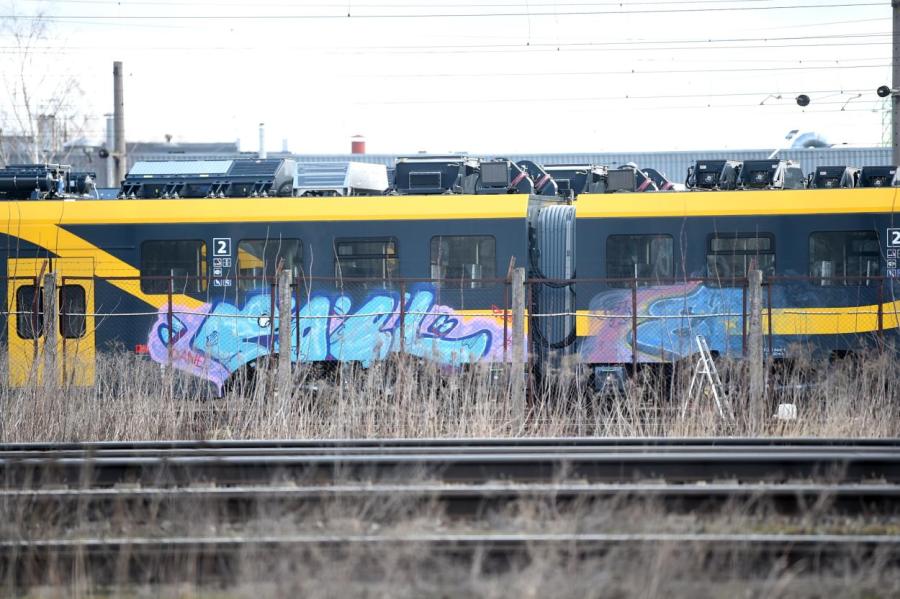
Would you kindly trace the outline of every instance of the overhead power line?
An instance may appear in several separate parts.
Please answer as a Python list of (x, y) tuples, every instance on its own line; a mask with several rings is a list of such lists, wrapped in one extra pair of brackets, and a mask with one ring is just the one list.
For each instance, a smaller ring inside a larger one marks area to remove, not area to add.
[[(414, 45), (390, 45), (334, 46), (328, 49), (337, 51), (344, 50), (364, 51), (373, 50), (451, 50), (508, 49), (575, 48), (608, 48), (620, 46), (641, 46), (699, 44), (701, 48), (706, 45), (751, 42), (764, 42), (757, 46), (761, 48), (768, 47), (768, 42), (791, 41), (834, 40), (877, 38), (887, 38), (893, 34), (887, 32), (861, 32), (861, 33), (822, 35), (712, 38), (664, 39), (645, 39), (611, 40), (600, 42), (577, 41), (552, 43), (554, 42), (529, 41), (514, 43), (444, 44)], [(132, 50), (146, 50), (163, 49), (184, 50), (199, 49), (224, 50), (234, 48), (238, 50), (248, 49), (247, 47), (198, 45), (196, 46), (179, 46), (133, 47)], [(105, 49), (109, 46), (69, 46), (65, 50), (84, 50)], [(35, 50), (46, 49), (57, 49), (61, 46), (48, 45), (30, 47)], [(279, 48), (295, 50), (314, 49), (309, 47), (298, 46), (284, 47)], [(0, 46), (0, 49), (17, 49), (17, 46)]]
[[(427, 8), (503, 8), (529, 11), (534, 8), (549, 7), (555, 9), (562, 7), (578, 7), (654, 5), (727, 4), (774, 2), (779, 0), (629, 0), (625, 2), (619, 1), (595, 2), (550, 2), (544, 1), (507, 3), (487, 2), (427, 3)], [(178, 0), (129, 0), (125, 6), (121, 0), (53, 0), (57, 4), (111, 5), (121, 7), (138, 5), (149, 6), (185, 6), (185, 2)], [(374, 3), (356, 2), (350, 7), (357, 9), (376, 9), (399, 8), (410, 9), (421, 8), (424, 6), (410, 3), (388, 3), (378, 2)], [(190, 6), (245, 7), (247, 2), (241, 0), (230, 1), (212, 0), (208, 2), (193, 0)], [(344, 10), (346, 6), (336, 3), (303, 3), (302, 8), (319, 8)], [(253, 7), (267, 7), (292, 8), (297, 5), (293, 2), (254, 2)], [(40, 4), (46, 0), (28, 0)]]
[(42, 15), (38, 16), (0, 15), (0, 19), (31, 18), (39, 18), (48, 21), (71, 21), (94, 20), (130, 21), (151, 20), (266, 20), (302, 20), (371, 19), (501, 18), (519, 18), (581, 16), (639, 14), (650, 15), (685, 13), (764, 11), (778, 10), (848, 8), (884, 6), (883, 2), (865, 2), (861, 3), (845, 3), (737, 6), (635, 10), (624, 9), (616, 10), (556, 11), (481, 12), (453, 13), (449, 12), (433, 13), (360, 13), (354, 14), (351, 10), (344, 14), (311, 14), (307, 13), (279, 14), (255, 14), (251, 13), (236, 15), (216, 14), (194, 15), (68, 15), (64, 16)]
[(642, 70), (638, 69), (622, 70), (568, 72), (564, 71), (506, 72), (472, 73), (411, 73), (407, 74), (387, 73), (367, 73), (362, 76), (382, 79), (405, 78), (465, 78), (470, 77), (477, 78), (494, 77), (499, 78), (508, 77), (583, 76), (648, 75), (681, 74), (701, 73), (760, 72), (788, 71), (886, 68), (891, 67), (890, 62), (872, 65), (842, 65), (820, 66), (770, 67), (753, 67), (674, 69)]
[(573, 102), (633, 101), (652, 100), (666, 100), (712, 98), (749, 97), (757, 97), (762, 98), (771, 95), (793, 96), (799, 94), (814, 96), (853, 94), (873, 91), (865, 89), (839, 89), (835, 90), (802, 90), (786, 91), (778, 90), (733, 92), (674, 94), (640, 95), (624, 94), (612, 96), (577, 97), (568, 96), (558, 97), (536, 97), (530, 96), (499, 98), (457, 98), (449, 97), (436, 100), (426, 99), (379, 100), (358, 102), (361, 104), (387, 105), (478, 104), (512, 103)]

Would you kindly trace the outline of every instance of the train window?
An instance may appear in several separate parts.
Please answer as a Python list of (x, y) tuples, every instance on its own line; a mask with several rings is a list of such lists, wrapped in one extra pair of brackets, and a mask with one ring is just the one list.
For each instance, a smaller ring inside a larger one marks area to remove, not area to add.
[(393, 279), (398, 275), (399, 263), (396, 240), (392, 238), (366, 238), (351, 240), (335, 240), (335, 276), (340, 279), (346, 277), (355, 277), (373, 279), (384, 281)]
[(59, 330), (63, 338), (74, 339), (83, 337), (86, 332), (86, 296), (84, 287), (80, 285), (64, 285), (59, 288), (60, 314)]
[(496, 242), (494, 236), (436, 236), (431, 238), (430, 251), (430, 260), (431, 278), (436, 279), (445, 279), (473, 281), (472, 286), (477, 286), (476, 280), (489, 279), (496, 277)]
[(283, 269), (291, 272), (292, 279), (296, 279), (300, 273), (302, 262), (302, 242), (298, 239), (269, 238), (271, 239), (241, 240), (238, 245), (237, 264), (237, 270), (239, 277), (238, 285), (241, 290), (249, 290), (272, 282), (280, 261), (283, 265)]
[[(607, 238), (606, 251), (606, 265), (607, 277), (614, 279), (649, 279), (638, 283), (642, 285), (652, 284), (653, 280), (672, 278), (674, 269), (674, 247), (672, 235), (611, 235)], [(609, 282), (610, 286), (631, 286), (632, 282), (624, 281)]]
[(17, 288), (16, 293), (16, 309), (17, 313), (16, 324), (17, 335), (24, 339), (33, 339), (41, 337), (43, 328), (43, 299), (42, 288), (34, 285), (24, 285)]
[(143, 293), (167, 294), (170, 274), (174, 274), (174, 289), (176, 293), (193, 292), (206, 292), (207, 286), (206, 243), (198, 240), (161, 240), (159, 241), (147, 241), (141, 244), (141, 276), (150, 278), (141, 280), (141, 289)]
[(809, 275), (820, 279), (819, 285), (858, 285), (867, 281), (867, 277), (880, 275), (880, 259), (879, 240), (876, 231), (840, 231), (836, 232), (815, 232), (809, 236)]
[(751, 263), (755, 260), (759, 269), (767, 276), (773, 275), (775, 271), (775, 252), (774, 235), (767, 233), (736, 233), (734, 234), (715, 234), (710, 237), (707, 255), (707, 264), (708, 276), (718, 284), (724, 286), (735, 286), (743, 282), (738, 280), (745, 279)]

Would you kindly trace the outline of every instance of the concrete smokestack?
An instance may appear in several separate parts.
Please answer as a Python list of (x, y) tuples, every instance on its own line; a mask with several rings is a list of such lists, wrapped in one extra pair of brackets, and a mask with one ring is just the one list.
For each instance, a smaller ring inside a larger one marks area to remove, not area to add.
[(121, 61), (115, 61), (113, 70), (114, 84), (114, 126), (115, 144), (114, 159), (116, 168), (115, 173), (116, 178), (111, 187), (118, 187), (127, 174), (127, 163), (124, 120), (123, 66)]
[(265, 125), (261, 122), (259, 125), (259, 146), (258, 157), (261, 159), (266, 159), (267, 155), (265, 147)]

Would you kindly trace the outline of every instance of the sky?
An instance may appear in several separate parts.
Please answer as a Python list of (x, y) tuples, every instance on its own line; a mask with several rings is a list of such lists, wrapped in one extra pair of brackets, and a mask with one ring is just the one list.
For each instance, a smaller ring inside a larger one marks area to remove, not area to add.
[[(889, 1), (855, 0), (526, 0), (355, 0), (261, 1), (97, 0), (0, 0), (0, 19), (20, 28), (31, 15), (44, 14), (48, 34), (31, 52), (26, 79), (45, 82), (64, 72), (78, 81), (83, 94), (73, 98), (74, 109), (90, 118), (84, 136), (100, 141), (106, 135), (103, 114), (112, 111), (112, 62), (124, 62), (126, 129), (128, 141), (233, 141), (240, 138), (243, 150), (258, 149), (258, 123), (266, 122), (268, 150), (281, 150), (283, 138), (294, 153), (348, 153), (351, 135), (365, 135), (370, 153), (459, 152), (482, 154), (776, 148), (789, 130), (816, 131), (833, 144), (876, 146), (886, 141), (884, 102), (874, 90), (890, 83), (891, 9)], [(7, 28), (0, 34), (0, 77), (13, 78), (22, 58)], [(812, 100), (805, 109), (794, 102), (801, 92)], [(0, 111), (8, 109), (12, 99), (0, 95)]]

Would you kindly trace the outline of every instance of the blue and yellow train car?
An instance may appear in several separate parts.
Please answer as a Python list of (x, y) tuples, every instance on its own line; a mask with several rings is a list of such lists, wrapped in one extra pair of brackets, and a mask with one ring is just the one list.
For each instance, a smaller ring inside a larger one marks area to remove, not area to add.
[(788, 357), (799, 350), (843, 354), (877, 342), (897, 343), (900, 292), (898, 258), (900, 251), (900, 220), (896, 211), (900, 201), (897, 188), (812, 190), (695, 192), (671, 194), (581, 195), (577, 202), (577, 284), (575, 288), (577, 349), (582, 363), (598, 366), (671, 362), (697, 352), (696, 336), (703, 336), (715, 354), (742, 356), (747, 332), (747, 273), (754, 263), (764, 274), (762, 329), (766, 346), (775, 358)]
[(207, 380), (218, 389), (265, 357), (281, 352), (274, 286), (276, 271), (290, 273), (293, 286), (290, 355), (295, 362), (367, 362), (399, 351), (453, 365), (473, 361), (500, 362), (512, 359), (507, 274), (510, 264), (529, 269), (528, 339), (536, 363), (567, 353), (589, 368), (668, 363), (693, 355), (700, 335), (718, 355), (743, 355), (747, 331), (747, 273), (755, 264), (766, 277), (762, 328), (772, 357), (788, 357), (796, 350), (843, 354), (874, 343), (898, 345), (900, 225), (896, 218), (897, 190), (888, 188), (780, 191), (583, 194), (573, 203), (524, 194), (210, 199), (8, 201), (0, 203), (0, 234), (7, 250), (0, 271), (6, 302), (5, 344), (10, 384), (19, 385), (42, 376), (39, 363), (44, 341), (42, 280), (50, 272), (58, 285), (60, 374), (81, 385), (94, 382), (96, 354), (106, 351), (134, 351)]
[(529, 262), (529, 220), (543, 201), (524, 195), (460, 195), (365, 197), (141, 200), (13, 201), (0, 203), (0, 237), (7, 253), (0, 270), (6, 304), (6, 341), (10, 383), (19, 386), (41, 372), (34, 364), (43, 344), (41, 285), (43, 275), (54, 272), (59, 290), (59, 352), (65, 362), (64, 371), (79, 385), (93, 382), (95, 356), (102, 351), (135, 351), (206, 379), (219, 388), (262, 356), (280, 351), (272, 284), (276, 270), (289, 271), (294, 282), (291, 356), (294, 361), (366, 361), (398, 351), (455, 363), (476, 360), (506, 360), (510, 331), (502, 307), (509, 301), (504, 280), (511, 260), (521, 267)]

